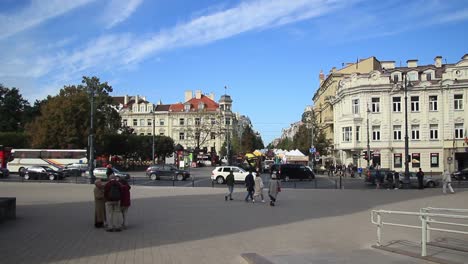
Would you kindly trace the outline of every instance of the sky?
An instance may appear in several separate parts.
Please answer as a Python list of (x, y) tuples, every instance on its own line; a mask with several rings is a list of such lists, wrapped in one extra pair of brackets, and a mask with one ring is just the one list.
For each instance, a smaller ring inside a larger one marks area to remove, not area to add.
[(239, 1), (205, 0), (0, 0), (0, 83), (8, 87), (17, 87), (24, 98), (32, 103), (49, 95), (56, 95), (63, 86), (81, 83), (82, 76), (98, 76), (102, 82), (107, 81), (113, 88), (112, 96), (135, 95), (145, 96), (152, 103), (162, 102), (166, 104), (183, 102), (185, 90), (200, 90), (204, 93), (214, 93), (217, 100), (226, 92), (233, 98), (233, 111), (250, 117), (254, 129), (260, 132), (265, 145), (281, 135), (282, 129), (299, 120), (306, 106), (313, 104), (312, 98), (319, 85), (320, 70), (327, 74), (332, 67), (340, 68), (345, 63), (373, 56), (382, 61), (393, 60), (399, 65), (406, 65), (407, 59), (418, 59), (420, 64), (432, 64), (434, 57), (439, 55), (449, 63), (458, 62), (468, 51), (468, 0), (394, 0), (390, 1), (356, 0), (263, 0)]

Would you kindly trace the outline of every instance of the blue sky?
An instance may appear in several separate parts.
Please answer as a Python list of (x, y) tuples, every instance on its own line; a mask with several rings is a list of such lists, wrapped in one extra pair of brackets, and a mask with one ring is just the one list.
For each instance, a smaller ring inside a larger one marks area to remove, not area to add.
[(404, 65), (408, 59), (419, 59), (419, 64), (431, 64), (435, 56), (440, 55), (450, 63), (458, 61), (468, 50), (468, 2), (464, 0), (395, 0), (391, 1), (339, 0), (263, 0), (241, 1), (206, 0), (190, 1), (181, 0), (0, 0), (0, 84), (19, 88), (24, 97), (32, 102), (57, 93), (64, 85), (79, 84), (82, 76), (97, 76), (114, 87), (113, 95), (142, 95), (152, 102), (174, 103), (184, 101), (184, 90), (201, 90), (205, 93), (214, 92), (218, 99), (224, 92), (225, 85), (234, 101), (233, 110), (249, 116), (266, 144), (281, 134), (281, 129), (298, 120), (306, 106), (312, 104), (312, 97), (318, 86), (318, 74), (322, 68), (326, 74), (333, 67), (339, 67), (344, 63), (373, 56), (381, 60), (393, 60)]

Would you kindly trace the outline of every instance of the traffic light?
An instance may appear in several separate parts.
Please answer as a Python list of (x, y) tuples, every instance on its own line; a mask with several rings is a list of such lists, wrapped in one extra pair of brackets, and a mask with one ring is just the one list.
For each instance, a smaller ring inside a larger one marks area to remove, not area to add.
[[(367, 153), (367, 151), (363, 151), (363, 155), (362, 155), (364, 159), (365, 160), (369, 160)], [(370, 151), (370, 155), (372, 159), (373, 157), (373, 155), (374, 151)]]

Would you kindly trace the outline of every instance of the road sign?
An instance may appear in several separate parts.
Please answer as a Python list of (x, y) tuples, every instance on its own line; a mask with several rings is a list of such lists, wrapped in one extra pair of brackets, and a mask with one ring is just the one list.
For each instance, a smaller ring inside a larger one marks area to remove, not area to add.
[(310, 153), (315, 153), (316, 152), (316, 148), (310, 148), (309, 152), (310, 150)]

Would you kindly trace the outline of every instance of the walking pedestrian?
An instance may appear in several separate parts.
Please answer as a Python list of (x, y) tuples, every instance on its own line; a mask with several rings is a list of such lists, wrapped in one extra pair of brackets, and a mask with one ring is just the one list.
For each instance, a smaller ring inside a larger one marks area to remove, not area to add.
[(228, 193), (229, 194), (225, 195), (225, 201), (227, 201), (229, 196), (229, 200), (233, 200), (232, 195), (234, 188), (235, 180), (232, 168), (230, 171), (230, 172), (226, 178), (226, 184), (228, 188)]
[(263, 181), (260, 175), (261, 174), (257, 172), (256, 174), (254, 187), (255, 191), (253, 198), (253, 201), (255, 201), (255, 198), (259, 196), (260, 196), (261, 200), (262, 204), (263, 203), (265, 202), (263, 192), (263, 188), (264, 186)]
[(378, 167), (375, 174), (376, 189), (380, 189), (380, 187), (383, 182), (383, 176), (382, 176), (380, 171)]
[(418, 187), (420, 189), (424, 189), (423, 178), (424, 180), (424, 173), (420, 167), (418, 173), (417, 171)]
[(106, 231), (111, 232), (117, 232), (121, 231), (121, 222), (117, 219), (121, 215), (120, 204), (121, 196), (121, 192), (122, 187), (119, 181), (118, 182), (118, 177), (112, 176), (106, 184), (104, 188), (105, 189), (104, 194), (106, 202), (105, 204), (106, 206), (108, 219)]
[(400, 184), (399, 177), (399, 173), (395, 171), (393, 174), (394, 188), (395, 190), (399, 189)]
[(247, 190), (247, 194), (245, 198), (245, 201), (248, 202), (249, 200), (249, 199), (253, 201), (251, 202), (255, 202), (255, 199), (254, 201), (253, 197), (255, 182), (252, 174), (252, 170), (249, 170), (249, 172), (247, 176), (245, 178), (245, 185)]
[(445, 169), (443, 175), (443, 180), (442, 178), (443, 184), (443, 193), (446, 194), (447, 186), (451, 194), (455, 193), (451, 185), (451, 176), (448, 170), (449, 169)]
[(127, 216), (128, 210), (130, 206), (130, 191), (131, 187), (128, 182), (124, 179), (121, 179), (120, 182), (122, 186), (121, 191), (122, 191), (121, 196), (120, 204), (120, 208), (122, 215), (122, 229), (126, 229), (128, 224), (127, 221)]
[(280, 182), (278, 181), (279, 175), (278, 173), (274, 175), (272, 175), (272, 179), (270, 179), (268, 193), (270, 200), (270, 206), (275, 206), (275, 205), (277, 198), (278, 192), (282, 191), (281, 190)]
[(95, 227), (97, 228), (101, 228), (105, 226), (106, 224), (106, 211), (105, 206), (104, 187), (104, 183), (100, 180), (102, 179), (99, 179), (95, 181), (94, 195), (95, 207), (95, 215), (94, 219)]

